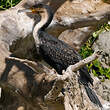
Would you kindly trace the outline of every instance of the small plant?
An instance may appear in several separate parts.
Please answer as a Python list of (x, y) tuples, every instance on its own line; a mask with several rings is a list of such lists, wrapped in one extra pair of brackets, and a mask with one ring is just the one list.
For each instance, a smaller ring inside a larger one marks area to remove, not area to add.
[(14, 6), (20, 2), (22, 0), (0, 0), (0, 10), (4, 10)]
[[(104, 25), (99, 28), (101, 29), (97, 29), (96, 32), (94, 32), (90, 39), (88, 41), (81, 49), (80, 53), (83, 58), (85, 58), (91, 55), (93, 52), (92, 48), (91, 48), (93, 44), (98, 37), (101, 32), (110, 30), (110, 24), (104, 24)], [(94, 75), (100, 77), (98, 76), (103, 76), (108, 79), (110, 79), (110, 68), (103, 68), (101, 65), (100, 61), (96, 60), (91, 63), (87, 65), (89, 72), (91, 69)]]

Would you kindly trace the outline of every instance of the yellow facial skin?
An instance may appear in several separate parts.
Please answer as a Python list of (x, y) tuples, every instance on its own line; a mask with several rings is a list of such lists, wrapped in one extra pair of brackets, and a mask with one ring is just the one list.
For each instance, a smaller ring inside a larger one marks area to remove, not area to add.
[(20, 10), (18, 10), (18, 13), (24, 12), (36, 14), (35, 13), (37, 14), (44, 13), (44, 9), (42, 8), (33, 8), (32, 6), (32, 8)]
[(44, 9), (42, 8), (31, 8), (32, 13), (43, 13), (44, 11)]

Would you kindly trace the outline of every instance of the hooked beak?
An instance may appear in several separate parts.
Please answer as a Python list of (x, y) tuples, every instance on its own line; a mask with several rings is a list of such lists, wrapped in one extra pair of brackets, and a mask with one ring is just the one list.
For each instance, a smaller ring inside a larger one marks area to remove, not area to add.
[(25, 12), (30, 13), (34, 13), (38, 12), (34, 9), (30, 9), (32, 8), (28, 9), (18, 10), (18, 13)]

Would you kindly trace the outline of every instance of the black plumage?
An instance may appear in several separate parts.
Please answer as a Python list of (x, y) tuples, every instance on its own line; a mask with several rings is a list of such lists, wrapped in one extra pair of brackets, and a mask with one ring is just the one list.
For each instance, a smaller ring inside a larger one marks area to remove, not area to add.
[[(39, 42), (39, 46), (36, 46), (40, 49), (38, 49), (40, 54), (41, 54), (44, 60), (51, 66), (60, 74), (62, 74), (62, 70), (66, 70), (69, 65), (73, 65), (81, 60), (81, 56), (70, 46), (64, 42), (51, 35), (49, 35), (49, 34), (45, 32), (45, 30), (51, 22), (53, 18), (53, 14), (49, 6), (42, 4), (37, 4), (39, 5), (35, 5), (34, 8), (45, 8), (47, 12), (48, 16), (47, 14), (48, 19), (44, 25), (43, 23), (43, 25), (37, 32), (37, 36), (33, 36), (35, 37), (33, 38), (38, 37), (40, 44)], [(84, 73), (79, 75), (81, 75), (81, 79), (83, 80), (82, 83), (86, 83), (90, 82), (93, 86), (93, 80), (90, 75), (88, 71), (86, 66), (82, 67), (79, 71), (81, 72), (79, 73)], [(42, 17), (41, 20), (42, 22)]]
[[(57, 38), (50, 35), (45, 32), (45, 28), (49, 26), (48, 25), (51, 23), (53, 16), (53, 15), (50, 9), (49, 10), (49, 6), (40, 4), (41, 6), (39, 7), (45, 8), (47, 11), (48, 15), (48, 19), (46, 23), (39, 29), (37, 33), (38, 33), (38, 36), (37, 36), (40, 42), (39, 47), (39, 52), (42, 56), (45, 61), (51, 66), (60, 74), (62, 74), (62, 70), (66, 70), (69, 65), (73, 65), (81, 60), (81, 56), (70, 46), (64, 42), (58, 39)], [(80, 81), (84, 86), (88, 96), (93, 103), (101, 107), (102, 107), (102, 106), (98, 98), (95, 93), (89, 86), (89, 84), (92, 84), (93, 86), (93, 80), (90, 75), (88, 71), (86, 66), (85, 66), (80, 69), (79, 68), (80, 76), (79, 81), (80, 79)], [(41, 20), (42, 22), (42, 17)]]
[[(60, 74), (62, 74), (62, 70), (66, 70), (69, 65), (73, 65), (81, 60), (81, 58), (79, 54), (71, 47), (64, 42), (59, 40), (56, 38), (50, 35), (49, 35), (43, 31), (40, 31), (39, 34), (39, 39), (40, 39), (42, 43), (39, 46), (39, 52), (42, 56), (45, 61), (54, 68), (55, 68), (56, 71)], [(90, 82), (92, 85), (93, 81), (93, 80), (87, 70), (87, 69), (86, 65), (85, 67), (83, 67), (79, 70), (84, 73), (82, 76), (83, 77), (87, 80), (86, 81)]]
[[(40, 19), (39, 26), (37, 23), (36, 25), (33, 32), (34, 33), (33, 36), (35, 40), (36, 47), (38, 48), (39, 52), (42, 56), (45, 61), (51, 66), (60, 74), (62, 74), (62, 70), (66, 70), (69, 65), (73, 65), (81, 60), (81, 58), (80, 56), (74, 49), (64, 42), (54, 37), (53, 36), (46, 33), (45, 30), (51, 22), (53, 18), (53, 14), (49, 6), (42, 4), (38, 4), (34, 6), (33, 5), (33, 9), (35, 8), (34, 12), (35, 14), (35, 10), (40, 9), (38, 8), (44, 9), (46, 10), (43, 16), (42, 14), (43, 10), (41, 10), (38, 12), (41, 16), (41, 21)], [(85, 66), (80, 69), (79, 68), (80, 75), (79, 79), (80, 81), (84, 86), (88, 96), (93, 103), (101, 107), (103, 107), (102, 106), (98, 98), (95, 93), (89, 86), (90, 84), (93, 85), (93, 80), (90, 75), (88, 71), (86, 66)], [(47, 19), (46, 21), (44, 20)], [(40, 24), (41, 22), (41, 26)], [(36, 42), (37, 41), (39, 42)]]
[[(62, 74), (62, 70), (66, 70), (69, 65), (73, 65), (81, 60), (81, 57), (80, 56), (74, 49), (64, 42), (59, 40), (56, 38), (50, 35), (49, 35), (43, 31), (40, 31), (39, 34), (39, 38), (41, 41), (42, 42), (39, 46), (39, 52), (42, 56), (45, 61), (51, 66), (60, 74)], [(84, 86), (87, 94), (90, 100), (95, 104), (102, 108), (102, 105), (99, 100), (94, 91), (90, 88), (89, 84), (93, 85), (93, 80), (90, 75), (88, 71), (86, 66), (85, 66), (80, 69), (79, 70), (80, 75), (79, 80)]]

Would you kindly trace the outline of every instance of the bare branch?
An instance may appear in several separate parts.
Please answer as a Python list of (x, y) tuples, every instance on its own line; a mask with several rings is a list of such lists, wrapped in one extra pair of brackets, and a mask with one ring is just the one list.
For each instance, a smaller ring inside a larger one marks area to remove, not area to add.
[(69, 77), (72, 77), (73, 75), (73, 71), (77, 71), (78, 69), (91, 62), (96, 59), (97, 59), (100, 54), (99, 50), (98, 52), (96, 52), (87, 58), (83, 60), (82, 60), (74, 65), (69, 66), (66, 71), (67, 72), (63, 72), (63, 75), (57, 75), (57, 78), (52, 88), (49, 92), (45, 97), (45, 101), (48, 102), (55, 101), (56, 97), (57, 98), (61, 91), (65, 83), (65, 81), (69, 79)]
[(19, 61), (20, 62), (26, 64), (31, 67), (34, 71), (38, 72), (38, 65), (40, 67), (41, 66), (42, 70), (44, 70), (46, 72), (50, 72), (50, 71), (46, 66), (42, 65), (39, 64), (39, 63), (33, 61), (27, 60), (29, 59), (24, 59), (13, 57), (7, 57), (7, 59)]
[(85, 65), (91, 62), (92, 62), (92, 61), (97, 59), (101, 53), (101, 51), (96, 51), (98, 52), (95, 52), (90, 56), (82, 60), (75, 64), (68, 67), (67, 70), (68, 71), (74, 71), (75, 72), (76, 71)]

